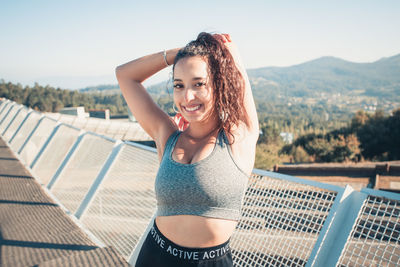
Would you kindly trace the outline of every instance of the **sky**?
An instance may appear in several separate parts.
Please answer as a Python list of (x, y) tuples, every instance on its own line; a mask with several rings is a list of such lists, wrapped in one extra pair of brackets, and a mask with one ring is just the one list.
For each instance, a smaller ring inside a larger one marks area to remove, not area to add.
[[(183, 46), (195, 38), (201, 31), (223, 33), (229, 33), (239, 49), (245, 68), (254, 68), (272, 66), (289, 66), (298, 64), (324, 56), (333, 56), (355, 62), (372, 62), (382, 58), (400, 54), (400, 1), (396, 0), (310, 1), (272, 1), (268, 0), (256, 1), (217, 0), (185, 1), (136, 1), (70, 0), (66, 1), (42, 0), (0, 0), (0, 80), (32, 86), (37, 82), (43, 86), (47, 85), (64, 89), (75, 89), (104, 84), (117, 84), (114, 72), (117, 66), (139, 57), (169, 49)], [(145, 81), (145, 86), (167, 79), (171, 72), (170, 66)]]

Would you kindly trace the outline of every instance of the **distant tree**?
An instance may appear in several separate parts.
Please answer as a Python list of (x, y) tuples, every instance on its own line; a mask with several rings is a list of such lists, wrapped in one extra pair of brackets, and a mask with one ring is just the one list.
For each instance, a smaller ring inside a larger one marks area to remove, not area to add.
[(292, 157), (292, 162), (301, 163), (311, 162), (312, 160), (309, 154), (300, 146), (298, 147), (294, 147), (294, 151), (291, 153), (293, 158)]
[(297, 138), (293, 144), (284, 146), (281, 150), (282, 154), (290, 155), (295, 162), (305, 162), (309, 161), (316, 162), (332, 162), (355, 161), (360, 161), (360, 143), (358, 140), (356, 135), (351, 133), (348, 129), (343, 128), (323, 134), (310, 133)]
[(171, 115), (175, 113), (175, 111), (173, 109), (173, 101), (171, 97), (167, 95), (162, 95), (158, 98), (157, 103), (160, 107), (162, 109), (166, 112)]
[(393, 111), (393, 115), (388, 118), (386, 122), (388, 135), (387, 137), (388, 141), (388, 159), (391, 160), (396, 160), (400, 159), (400, 108), (398, 109)]
[(377, 111), (374, 115), (369, 118), (364, 124), (357, 129), (357, 135), (360, 143), (361, 152), (364, 158), (374, 160), (388, 160), (388, 152), (391, 145), (389, 139), (388, 141), (389, 131), (387, 124), (386, 119), (382, 111)]
[(125, 102), (123, 99), (121, 94), (107, 95), (82, 93), (70, 90), (63, 90), (59, 88), (56, 89), (48, 85), (42, 86), (37, 83), (32, 87), (27, 86), (23, 88), (20, 83), (16, 85), (10, 82), (6, 83), (3, 79), (0, 82), (0, 97), (4, 97), (39, 111), (54, 112), (58, 112), (62, 107), (84, 106), (86, 110), (95, 108), (95, 107), (103, 109), (109, 108), (112, 114), (127, 114), (127, 107)]
[(362, 110), (359, 111), (358, 110), (351, 120), (351, 123), (350, 128), (353, 130), (351, 131), (355, 131), (365, 124), (369, 119), (370, 117), (367, 113)]
[(278, 125), (265, 125), (261, 127), (261, 133), (258, 140), (259, 145), (261, 143), (270, 144), (275, 143), (273, 144), (278, 144), (281, 142), (280, 137), (280, 132), (277, 126)]
[(262, 143), (258, 145), (257, 144), (256, 151), (255, 164), (255, 168), (262, 169), (271, 169), (274, 165), (283, 163), (284, 162), (288, 162), (291, 158), (287, 155), (281, 155), (279, 154), (280, 146), (276, 144), (268, 144)]

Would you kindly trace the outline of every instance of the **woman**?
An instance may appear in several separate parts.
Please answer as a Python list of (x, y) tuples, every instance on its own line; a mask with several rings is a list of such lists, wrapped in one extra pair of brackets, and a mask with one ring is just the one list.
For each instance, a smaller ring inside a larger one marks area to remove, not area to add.
[[(124, 97), (131, 111), (142, 127), (155, 141), (161, 164), (155, 182), (157, 205), (156, 216), (151, 229), (142, 246), (135, 266), (232, 266), (232, 256), (229, 246), (229, 241), (240, 217), (240, 211), (248, 179), (254, 165), (255, 147), (259, 132), (257, 115), (248, 77), (240, 60), (237, 49), (228, 34), (211, 34), (202, 32), (198, 37), (183, 48), (178, 48), (145, 56), (116, 67), (116, 75)], [(154, 103), (142, 84), (143, 81), (173, 63), (174, 106), (188, 123), (188, 127), (184, 131), (180, 131), (174, 121)]]

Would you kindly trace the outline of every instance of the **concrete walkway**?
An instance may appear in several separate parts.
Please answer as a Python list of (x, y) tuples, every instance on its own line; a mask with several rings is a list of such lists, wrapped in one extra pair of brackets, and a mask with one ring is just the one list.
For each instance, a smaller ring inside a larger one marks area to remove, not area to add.
[(15, 157), (4, 141), (0, 137), (0, 267), (36, 266), (130, 266), (122, 257), (118, 255), (113, 247), (99, 248), (46, 193), (41, 186)]

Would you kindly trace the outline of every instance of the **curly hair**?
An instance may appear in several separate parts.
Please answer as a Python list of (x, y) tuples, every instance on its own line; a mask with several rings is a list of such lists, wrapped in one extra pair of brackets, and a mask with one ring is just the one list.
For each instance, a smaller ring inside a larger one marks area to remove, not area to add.
[(244, 93), (245, 83), (243, 77), (237, 67), (231, 54), (225, 44), (218, 40), (211, 33), (201, 32), (196, 39), (190, 42), (183, 48), (179, 51), (175, 58), (173, 68), (173, 73), (176, 64), (179, 60), (187, 57), (200, 56), (207, 62), (208, 70), (212, 83), (213, 88), (214, 106), (214, 110), (219, 116), (219, 121), (218, 125), (219, 129), (223, 128), (226, 133), (234, 137), (231, 131), (233, 126), (238, 126), (241, 121), (248, 125), (248, 117), (244, 105)]

